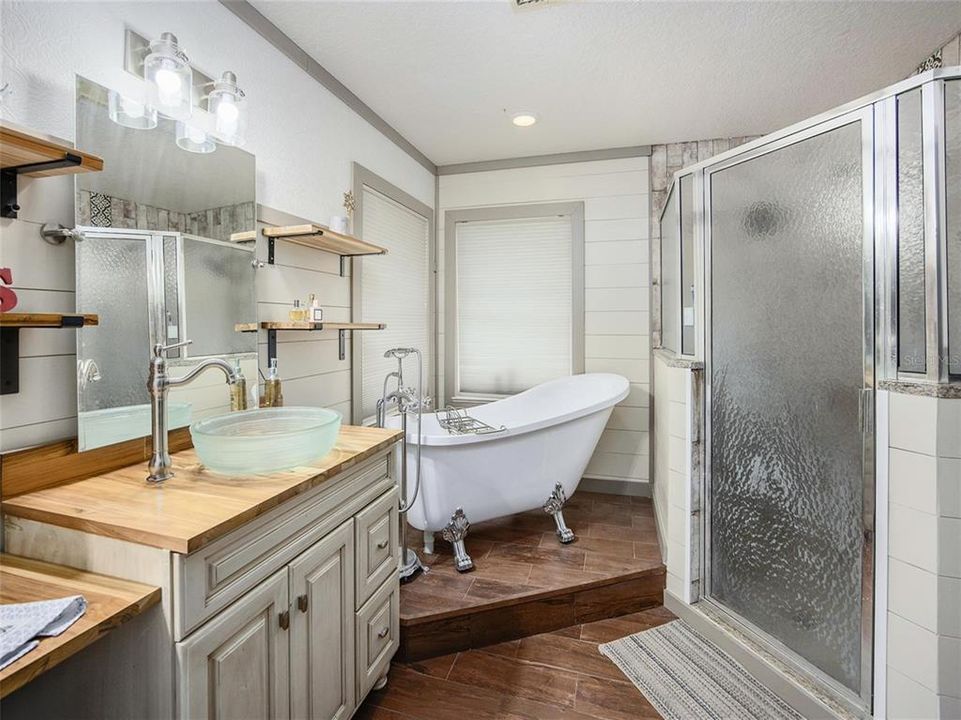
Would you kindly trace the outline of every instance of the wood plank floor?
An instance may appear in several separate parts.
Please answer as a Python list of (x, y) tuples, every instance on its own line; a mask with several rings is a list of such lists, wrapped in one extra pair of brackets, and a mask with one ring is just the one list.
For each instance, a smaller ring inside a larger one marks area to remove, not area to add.
[[(475, 525), (466, 539), (476, 570), (463, 575), (455, 570), (450, 544), (438, 539), (435, 554), (424, 557), (431, 570), (401, 587), (399, 660), (414, 661), (551, 631), (601, 619), (632, 613), (661, 604), (666, 577), (658, 542), (651, 500), (584, 492), (575, 495), (565, 508), (565, 518), (577, 535), (576, 543), (560, 545), (553, 531), (553, 519), (539, 509)], [(411, 544), (420, 537), (411, 533)]]
[(406, 625), (465, 614), (481, 606), (487, 608), (523, 597), (547, 597), (557, 590), (583, 589), (643, 575), (663, 567), (650, 498), (607, 495), (598, 493), (577, 492), (564, 508), (565, 521), (576, 533), (577, 541), (566, 546), (559, 543), (553, 530), (553, 519), (540, 509), (473, 525), (465, 543), (476, 567), (471, 573), (459, 574), (454, 567), (451, 546), (437, 536), (435, 555), (424, 555), (421, 551), (421, 533), (411, 528), (409, 541), (432, 571), (402, 587), (400, 608), (401, 624)]
[(662, 606), (627, 615), (588, 623), (503, 643), (415, 662), (393, 664), (386, 689), (371, 694), (355, 715), (359, 720), (508, 720), (631, 720), (660, 718), (659, 714), (616, 666), (598, 651), (599, 644), (669, 622), (675, 617)]

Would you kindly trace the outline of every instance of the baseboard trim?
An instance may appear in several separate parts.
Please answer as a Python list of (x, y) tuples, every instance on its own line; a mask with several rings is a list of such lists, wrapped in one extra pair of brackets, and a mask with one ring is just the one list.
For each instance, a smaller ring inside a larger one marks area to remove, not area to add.
[(597, 477), (583, 477), (577, 489), (605, 494), (652, 498), (650, 483)]
[(691, 606), (665, 588), (663, 603), (665, 607), (735, 659), (764, 686), (777, 695), (803, 716), (811, 720), (853, 720), (856, 716), (833, 704), (827, 704), (827, 698), (821, 699), (812, 689), (801, 684), (791, 675), (787, 674), (743, 638), (732, 633), (724, 626), (715, 621), (713, 617), (699, 608), (700, 602)]

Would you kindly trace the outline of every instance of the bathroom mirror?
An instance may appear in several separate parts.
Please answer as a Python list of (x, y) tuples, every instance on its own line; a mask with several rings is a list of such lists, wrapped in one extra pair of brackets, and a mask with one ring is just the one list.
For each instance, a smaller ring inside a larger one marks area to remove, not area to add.
[[(180, 377), (203, 357), (220, 356), (239, 363), (252, 388), (257, 386), (257, 334), (235, 332), (235, 324), (256, 321), (254, 246), (229, 242), (230, 234), (254, 229), (254, 156), (236, 148), (218, 146), (212, 154), (198, 155), (177, 147), (171, 121), (160, 117), (156, 128), (139, 130), (118, 125), (109, 118), (106, 89), (82, 78), (77, 79), (77, 143), (104, 157), (106, 169), (97, 178), (76, 176), (77, 226), (82, 235), (76, 244), (76, 305), (79, 312), (99, 314), (100, 322), (90, 333), (77, 333), (78, 443), (81, 451), (151, 434), (151, 413), (146, 385), (152, 346), (191, 340), (192, 345), (168, 351), (170, 376)], [(168, 429), (183, 427), (198, 419), (229, 411), (229, 392), (222, 375), (211, 371), (185, 386), (171, 389), (168, 396)]]

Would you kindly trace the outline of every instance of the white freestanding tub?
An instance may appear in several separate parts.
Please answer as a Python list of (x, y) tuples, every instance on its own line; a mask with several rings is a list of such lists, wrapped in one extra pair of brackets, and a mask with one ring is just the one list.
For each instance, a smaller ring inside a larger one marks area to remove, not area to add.
[[(421, 486), (406, 516), (410, 525), (427, 533), (450, 529), (453, 515), (461, 508), (470, 524), (545, 506), (559, 483), (565, 496), (574, 494), (615, 404), (627, 397), (630, 383), (621, 375), (596, 373), (577, 375), (548, 382), (514, 396), (468, 409), (469, 415), (504, 431), (491, 434), (452, 435), (440, 426), (435, 412), (422, 417), (421, 449), (422, 455)], [(408, 416), (408, 500), (413, 499), (416, 488), (416, 417)], [(388, 424), (399, 428), (400, 420), (394, 416)]]

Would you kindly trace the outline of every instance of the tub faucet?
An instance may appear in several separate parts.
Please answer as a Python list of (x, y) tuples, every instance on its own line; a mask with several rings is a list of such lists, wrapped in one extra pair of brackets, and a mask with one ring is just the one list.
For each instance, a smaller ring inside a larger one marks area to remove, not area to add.
[(169, 388), (188, 384), (209, 367), (216, 367), (223, 372), (231, 389), (231, 410), (246, 410), (246, 383), (245, 378), (239, 367), (234, 367), (222, 358), (209, 358), (199, 363), (182, 377), (174, 379), (167, 374), (167, 364), (166, 351), (173, 349), (183, 347), (193, 342), (186, 340), (182, 342), (166, 346), (159, 344), (154, 345), (153, 356), (150, 361), (147, 387), (151, 399), (152, 455), (148, 465), (149, 474), (146, 479), (150, 483), (159, 483), (173, 476), (171, 459), (169, 453), (167, 418), (167, 393)]

